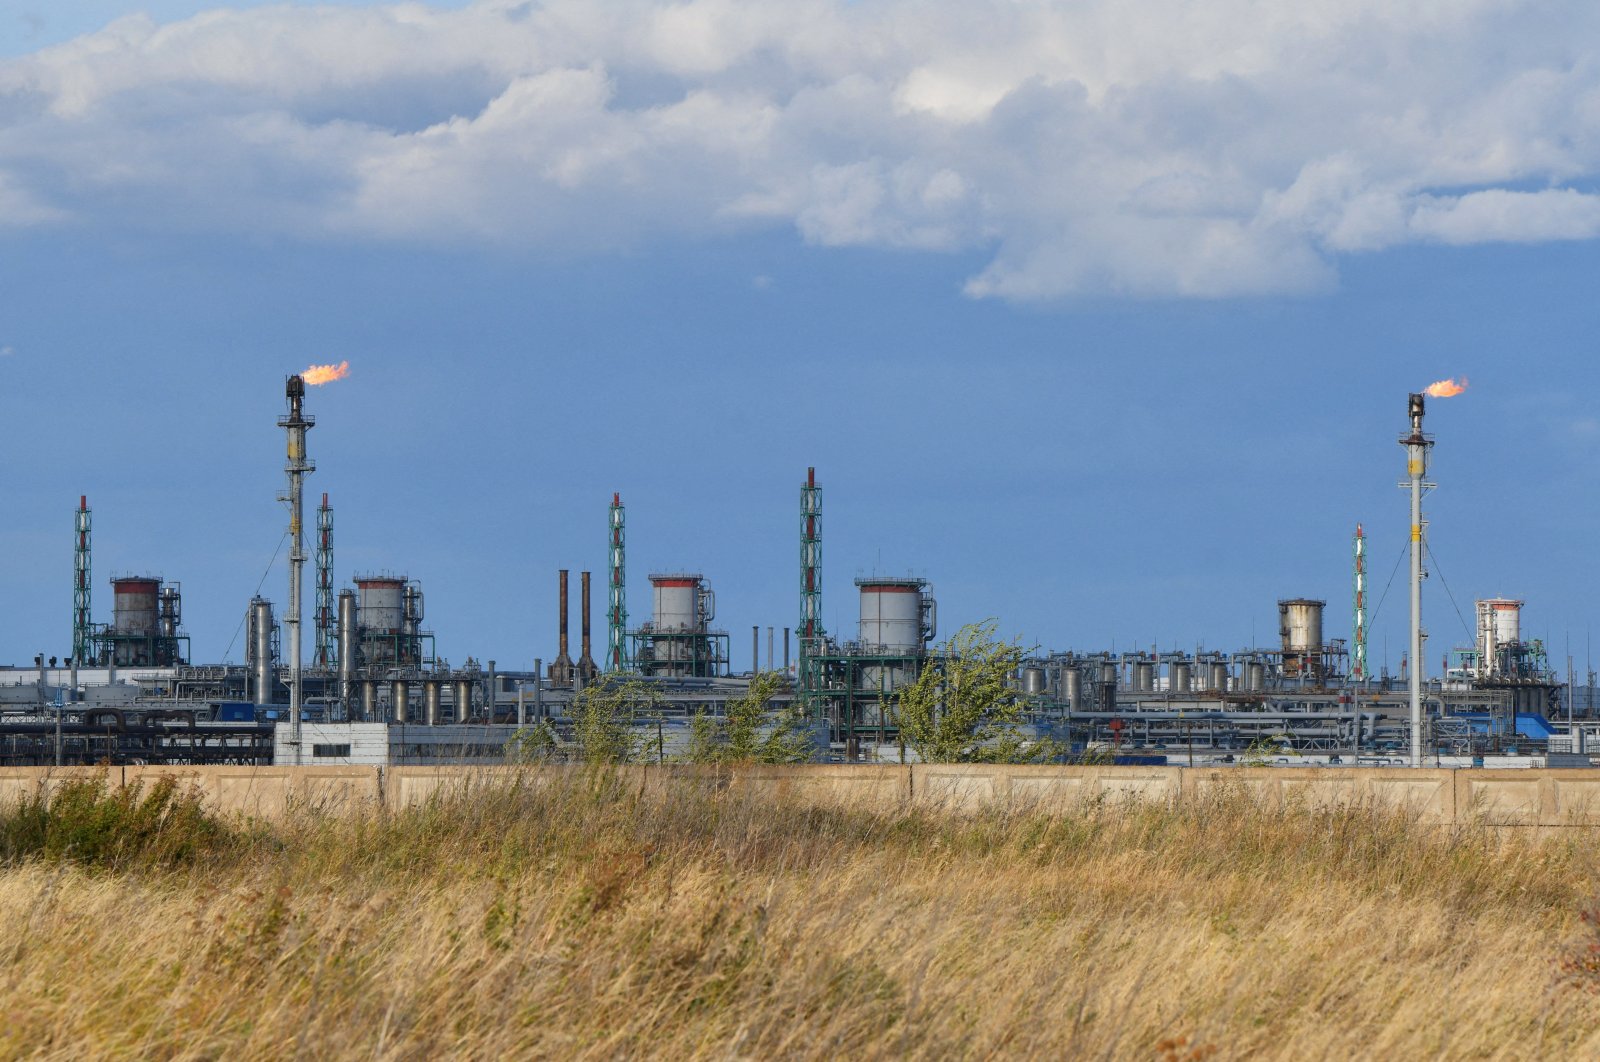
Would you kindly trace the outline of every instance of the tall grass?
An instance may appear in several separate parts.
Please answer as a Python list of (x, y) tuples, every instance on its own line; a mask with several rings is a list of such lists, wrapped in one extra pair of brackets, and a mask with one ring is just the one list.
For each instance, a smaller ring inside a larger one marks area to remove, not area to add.
[(644, 793), (605, 774), (531, 775), (465, 788), (408, 811), (368, 819), (303, 816), (266, 831), (209, 822), (183, 858), (76, 860), (47, 845), (9, 850), (0, 878), (0, 1055), (191, 1057), (514, 1055), (578, 1057), (1093, 1056), (1198, 1060), (1209, 1057), (1559, 1057), (1600, 1055), (1600, 996), (1580, 974), (1596, 844), (1585, 830), (1550, 837), (1473, 828), (1450, 833), (1377, 809), (1268, 811), (1236, 793), (1178, 809), (1100, 804), (1065, 813), (806, 806), (694, 785)]

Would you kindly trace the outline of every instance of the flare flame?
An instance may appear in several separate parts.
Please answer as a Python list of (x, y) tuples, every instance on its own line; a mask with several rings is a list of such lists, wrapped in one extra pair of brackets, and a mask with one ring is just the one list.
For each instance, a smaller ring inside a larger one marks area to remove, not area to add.
[(1427, 395), (1437, 398), (1445, 398), (1457, 396), (1467, 389), (1468, 380), (1464, 375), (1458, 382), (1454, 379), (1450, 379), (1434, 382), (1424, 390)]
[(345, 378), (349, 371), (349, 361), (342, 361), (337, 365), (312, 365), (300, 374), (307, 385), (321, 385), (336, 380)]

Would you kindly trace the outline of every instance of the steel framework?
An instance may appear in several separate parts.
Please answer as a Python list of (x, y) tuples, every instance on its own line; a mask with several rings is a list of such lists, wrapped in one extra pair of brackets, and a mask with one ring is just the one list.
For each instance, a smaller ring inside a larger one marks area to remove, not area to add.
[(813, 718), (818, 717), (822, 708), (820, 693), (823, 682), (821, 658), (825, 648), (825, 632), (821, 619), (822, 568), (821, 564), (821, 488), (816, 485), (815, 468), (811, 467), (801, 491), (801, 540), (800, 561), (801, 613), (799, 628), (799, 693), (803, 709)]
[(73, 629), (73, 659), (83, 665), (89, 664), (93, 649), (94, 634), (93, 630), (91, 604), (91, 512), (87, 505), (86, 496), (80, 496), (80, 506), (75, 515), (75, 575)]
[(333, 570), (333, 515), (328, 494), (324, 491), (318, 513), (318, 535), (315, 557), (316, 579), (315, 628), (315, 646), (314, 665), (318, 667), (333, 667), (337, 659), (337, 634), (334, 613)]
[(632, 666), (627, 639), (627, 618), (625, 580), (625, 510), (618, 493), (614, 493), (609, 512), (609, 527), (610, 531), (609, 558), (610, 579), (609, 586), (607, 672), (627, 671)]
[(1369, 678), (1367, 667), (1367, 604), (1366, 542), (1362, 525), (1358, 522), (1353, 540), (1353, 637), (1351, 678), (1358, 682)]

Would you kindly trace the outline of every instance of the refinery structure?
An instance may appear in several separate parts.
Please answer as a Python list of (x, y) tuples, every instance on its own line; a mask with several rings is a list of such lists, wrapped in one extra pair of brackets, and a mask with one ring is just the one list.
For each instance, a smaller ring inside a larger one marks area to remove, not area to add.
[[(164, 763), (343, 764), (495, 763), (520, 754), (533, 727), (551, 738), (540, 754), (561, 758), (573, 739), (572, 705), (587, 689), (631, 682), (649, 693), (650, 717), (636, 721), (648, 755), (666, 762), (684, 753), (695, 717), (717, 715), (749, 689), (761, 656), (763, 631), (752, 628), (751, 672), (732, 673), (729, 632), (716, 626), (716, 593), (704, 571), (648, 573), (650, 612), (640, 623), (629, 619), (624, 502), (613, 493), (606, 518), (605, 641), (597, 656), (592, 636), (592, 572), (578, 572), (579, 641), (576, 659), (569, 643), (570, 571), (552, 572), (560, 636), (553, 655), (512, 662), (442, 660), (425, 622), (423, 586), (400, 571), (360, 572), (341, 588), (334, 574), (334, 510), (325, 493), (305, 524), (305, 478), (316, 470), (308, 451), (307, 384), (337, 377), (337, 370), (316, 369), (288, 378), (280, 426), (287, 440), (288, 580), (281, 608), (266, 596), (243, 602), (244, 663), (207, 664), (191, 659), (179, 584), (145, 572), (112, 575), (110, 622), (95, 621), (92, 511), (85, 496), (75, 509), (71, 654), (0, 669), (0, 764)], [(1539, 641), (1525, 636), (1520, 599), (1478, 600), (1474, 641), (1450, 652), (1440, 674), (1426, 675), (1421, 589), (1427, 561), (1424, 501), (1432, 438), (1423, 431), (1427, 394), (1410, 394), (1402, 435), (1410, 516), (1410, 642), (1400, 676), (1374, 675), (1368, 662), (1366, 536), (1358, 523), (1352, 538), (1350, 639), (1330, 638), (1327, 601), (1288, 594), (1275, 603), (1279, 637), (1272, 647), (1222, 651), (1035, 650), (1009, 676), (1021, 740), (1055, 759), (1128, 762), (1487, 766), (1589, 764), (1587, 750), (1600, 725), (1578, 713)], [(897, 694), (929, 667), (942, 667), (937, 603), (927, 579), (872, 576), (854, 580), (859, 619), (855, 631), (829, 632), (823, 625), (823, 505), (816, 470), (808, 470), (799, 490), (796, 626), (765, 631), (766, 668), (783, 678), (769, 709), (798, 716), (820, 761), (904, 762), (914, 758), (897, 726)], [(308, 609), (302, 593), (308, 555), (314, 592)]]

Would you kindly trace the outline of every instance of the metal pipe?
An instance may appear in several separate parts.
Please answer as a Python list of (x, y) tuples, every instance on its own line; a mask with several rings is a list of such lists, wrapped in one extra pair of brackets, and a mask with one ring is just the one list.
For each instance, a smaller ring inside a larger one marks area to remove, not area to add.
[(542, 719), (542, 660), (536, 657), (534, 671), (534, 715), (535, 721)]
[(768, 636), (767, 653), (767, 671), (773, 670), (774, 646), (774, 627), (769, 625), (767, 629)]
[(495, 712), (497, 700), (498, 686), (496, 675), (496, 664), (495, 660), (489, 660), (487, 670), (486, 701), (485, 725), (492, 725), (495, 721)]
[(759, 648), (759, 625), (752, 626), (752, 662), (751, 671), (752, 675), (756, 674), (760, 671)]
[(790, 628), (786, 626), (783, 630), (783, 665), (785, 673), (789, 671), (791, 663), (790, 638)]

